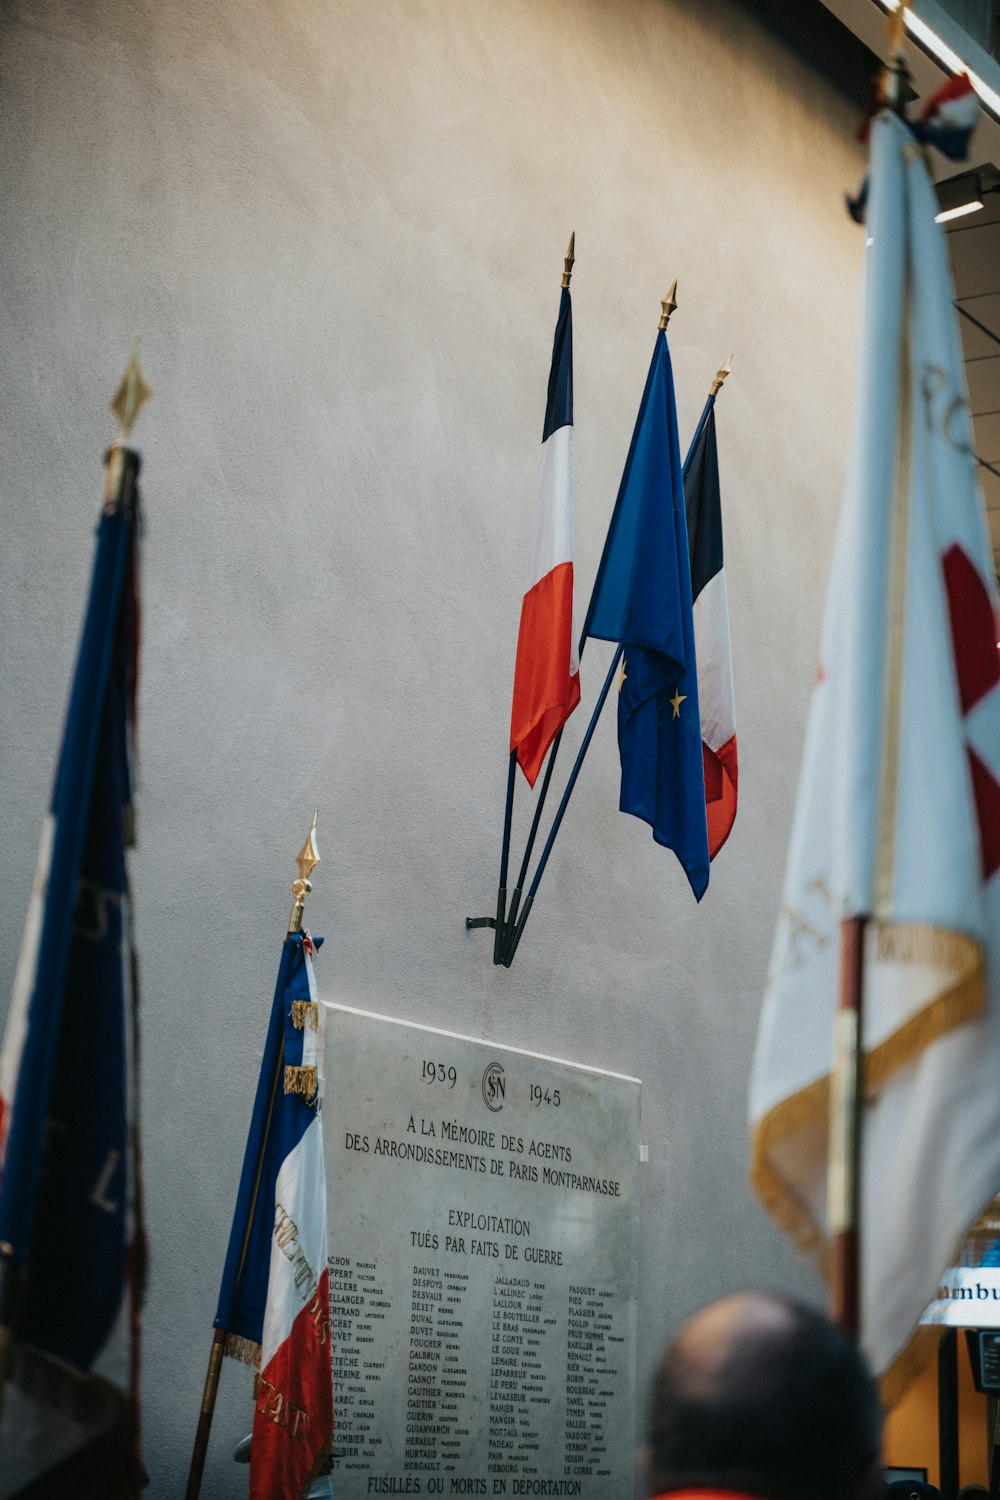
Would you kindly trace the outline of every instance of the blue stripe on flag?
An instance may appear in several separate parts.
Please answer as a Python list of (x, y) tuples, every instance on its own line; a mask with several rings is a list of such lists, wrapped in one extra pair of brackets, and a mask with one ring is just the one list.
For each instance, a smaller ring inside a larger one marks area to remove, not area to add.
[(559, 428), (573, 423), (572, 310), (569, 290), (564, 288), (561, 293), (560, 308), (554, 336), (553, 352), (548, 385), (547, 403), (543, 432), (543, 444), (553, 432)]

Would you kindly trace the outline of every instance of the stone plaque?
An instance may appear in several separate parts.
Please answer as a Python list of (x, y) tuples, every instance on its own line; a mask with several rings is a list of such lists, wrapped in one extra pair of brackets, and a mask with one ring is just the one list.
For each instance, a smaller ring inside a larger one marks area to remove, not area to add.
[(639, 1081), (337, 1006), (327, 1006), (324, 1111), (336, 1430), (335, 1493), (350, 1500), (377, 1494), (629, 1497), (634, 1488), (639, 1110)]

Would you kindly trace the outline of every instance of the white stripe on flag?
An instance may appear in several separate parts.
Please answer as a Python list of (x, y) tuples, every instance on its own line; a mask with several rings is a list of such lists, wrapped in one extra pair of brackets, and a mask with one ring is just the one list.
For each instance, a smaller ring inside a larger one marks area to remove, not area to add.
[(560, 563), (573, 561), (573, 478), (572, 461), (573, 429), (570, 424), (555, 430), (542, 445), (536, 499), (530, 535), (524, 593)]
[(693, 606), (698, 685), (702, 738), (710, 750), (715, 751), (732, 739), (736, 732), (727, 595), (724, 570), (720, 569), (702, 589)]
[(275, 1190), (275, 1223), (272, 1235), (267, 1298), (262, 1341), (261, 1368), (265, 1370), (279, 1348), (289, 1336), (295, 1319), (314, 1296), (319, 1278), (326, 1266), (327, 1249), (322, 1126), (318, 1113), (279, 1170)]
[(34, 881), (29, 902), (0, 1059), (0, 1167), (2, 1162), (11, 1108), (27, 1031), (28, 1011), (35, 980), (56, 821), (50, 812), (44, 818)]

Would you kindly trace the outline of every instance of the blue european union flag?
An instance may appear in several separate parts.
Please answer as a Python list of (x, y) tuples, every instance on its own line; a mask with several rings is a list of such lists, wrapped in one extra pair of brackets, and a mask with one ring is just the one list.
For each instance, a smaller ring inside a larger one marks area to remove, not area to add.
[(699, 901), (707, 888), (710, 868), (706, 820), (703, 765), (684, 494), (672, 373), (665, 333), (659, 331), (583, 634), (624, 644), (624, 654), (619, 696), (619, 743), (622, 772), (620, 809), (648, 821), (657, 842), (674, 850)]

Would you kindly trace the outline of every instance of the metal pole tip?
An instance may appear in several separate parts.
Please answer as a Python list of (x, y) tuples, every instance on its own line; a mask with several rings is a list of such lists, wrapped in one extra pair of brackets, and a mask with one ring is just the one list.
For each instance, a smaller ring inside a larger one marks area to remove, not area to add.
[(661, 316), (658, 327), (662, 331), (666, 330), (671, 316), (678, 306), (676, 298), (677, 286), (677, 279), (675, 278), (669, 290), (666, 298), (661, 300)]
[(563, 289), (569, 289), (572, 271), (575, 260), (575, 231), (572, 231), (566, 254), (564, 258), (564, 266), (561, 285)]
[(152, 388), (144, 381), (139, 364), (139, 341), (136, 337), (123, 379), (109, 407), (119, 420), (119, 442), (125, 442), (130, 435), (141, 408), (153, 393)]

